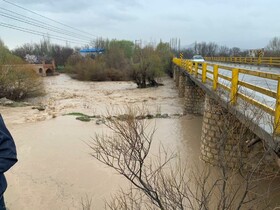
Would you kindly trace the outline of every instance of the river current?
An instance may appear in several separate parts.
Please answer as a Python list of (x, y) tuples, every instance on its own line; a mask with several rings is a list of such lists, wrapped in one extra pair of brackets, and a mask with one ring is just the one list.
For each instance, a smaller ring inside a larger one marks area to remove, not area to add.
[(39, 209), (82, 209), (81, 199), (92, 198), (92, 209), (104, 209), (104, 199), (108, 200), (122, 187), (127, 185), (127, 181), (118, 175), (111, 169), (101, 164), (90, 156), (90, 150), (85, 142), (89, 142), (96, 133), (107, 133), (106, 126), (96, 124), (95, 120), (84, 122), (76, 120), (74, 116), (64, 115), (73, 112), (79, 112), (89, 115), (105, 115), (109, 112), (116, 114), (121, 112), (127, 107), (144, 107), (150, 114), (167, 114), (174, 117), (163, 119), (155, 119), (150, 122), (156, 126), (156, 131), (151, 153), (157, 154), (159, 144), (173, 151), (181, 151), (184, 157), (191, 162), (199, 159), (199, 153), (202, 117), (189, 115), (179, 116), (183, 111), (183, 100), (178, 98), (178, 91), (172, 79), (164, 77), (162, 81), (164, 85), (156, 88), (138, 89), (134, 83), (130, 82), (84, 82), (73, 80), (69, 76), (62, 74), (58, 76), (43, 78), (47, 95), (28, 101), (33, 104), (45, 106), (45, 110), (32, 109), (33, 106), (19, 107), (13, 108), (0, 106), (0, 111), (16, 142), (19, 162), (5, 174), (9, 185), (5, 195), (7, 207), (12, 210)]

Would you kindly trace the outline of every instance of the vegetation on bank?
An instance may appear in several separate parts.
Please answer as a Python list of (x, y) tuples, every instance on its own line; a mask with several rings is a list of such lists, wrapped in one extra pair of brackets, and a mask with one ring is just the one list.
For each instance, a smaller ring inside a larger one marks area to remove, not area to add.
[(19, 47), (16, 48), (11, 52), (15, 55), (19, 57), (23, 60), (27, 59), (26, 58), (26, 55), (34, 55), (38, 57), (46, 58), (50, 58), (54, 59), (56, 66), (58, 66), (63, 67), (70, 55), (71, 56), (74, 52), (76, 50), (68, 46), (62, 46), (55, 44), (51, 43), (49, 38), (44, 38), (44, 39), (39, 42), (41, 43), (30, 43), (32, 44), (27, 43)]
[[(213, 42), (206, 43), (206, 42), (195, 43), (190, 47), (180, 50), (176, 47), (171, 47), (169, 43), (160, 42), (157, 46), (147, 45), (142, 47), (130, 41), (122, 40), (109, 40), (97, 39), (92, 44), (93, 47), (105, 49), (105, 53), (94, 57), (82, 57), (81, 55), (77, 54), (72, 55), (67, 61), (66, 66), (66, 72), (70, 73), (76, 78), (80, 80), (97, 81), (104, 81), (133, 80), (139, 88), (142, 88), (159, 85), (157, 80), (165, 73), (172, 75), (171, 68), (171, 59), (173, 55), (179, 56), (179, 52), (183, 52), (185, 58), (191, 58), (194, 54), (199, 54), (203, 56), (223, 56), (227, 57), (232, 56), (248, 56), (249, 50), (243, 50), (237, 47), (230, 48), (226, 46), (220, 46)], [(276, 37), (271, 39), (265, 49), (265, 56), (280, 56), (280, 39)]]
[[(64, 115), (75, 116), (76, 118), (76, 120), (84, 121), (85, 122), (89, 122), (92, 120), (96, 120), (96, 124), (100, 125), (105, 123), (105, 120), (109, 120), (112, 118), (122, 121), (126, 120), (129, 116), (126, 114), (121, 114), (108, 117), (106, 117), (98, 115), (88, 115), (83, 113), (77, 112), (72, 112)], [(177, 118), (183, 116), (183, 115), (178, 113), (176, 114), (171, 114), (163, 113), (165, 114), (158, 113), (154, 114), (148, 113), (144, 114), (143, 114), (135, 116), (135, 119), (139, 120), (150, 119), (158, 119)]]
[(0, 41), (0, 98), (5, 98), (13, 100), (19, 100), (24, 98), (29, 97), (35, 96), (43, 93), (43, 86), (40, 78), (34, 71), (34, 70), (27, 65), (23, 66), (17, 65), (15, 64), (25, 64), (25, 62), (19, 57), (11, 53), (1, 40)]
[[(220, 46), (213, 42), (206, 43), (206, 42), (195, 43), (191, 46), (187, 48), (179, 50), (177, 46), (173, 46), (172, 43), (165, 43), (161, 42), (157, 45), (147, 45), (143, 47), (137, 44), (127, 40), (108, 40), (100, 38), (92, 41), (90, 47), (105, 48), (105, 53), (83, 57), (79, 52), (79, 48), (72, 48), (68, 46), (60, 46), (55, 44), (51, 44), (49, 38), (44, 38), (40, 43), (26, 44), (11, 51), (0, 40), (0, 63), (1, 67), (0, 78), (0, 98), (5, 97), (9, 99), (16, 100), (40, 94), (43, 92), (43, 88), (41, 78), (27, 66), (25, 68), (14, 65), (19, 64), (26, 63), (26, 55), (32, 55), (44, 58), (53, 58), (58, 66), (73, 77), (80, 80), (93, 81), (118, 81), (131, 80), (135, 82), (139, 88), (142, 88), (159, 85), (159, 78), (166, 73), (172, 76), (171, 65), (171, 60), (173, 55), (179, 56), (179, 52), (183, 52), (185, 58), (190, 58), (195, 54), (200, 54), (204, 56), (248, 56), (248, 50), (242, 50), (237, 47), (230, 48), (226, 46)], [(280, 56), (280, 37), (274, 37), (269, 42), (265, 48), (265, 56)]]
[(170, 70), (172, 54), (169, 44), (161, 42), (155, 47), (149, 45), (142, 48), (134, 44), (133, 42), (125, 40), (117, 41), (119, 40), (99, 40), (96, 45), (96, 47), (105, 47), (105, 53), (101, 55), (83, 57), (79, 54), (75, 54), (69, 57), (66, 64), (66, 72), (72, 75), (77, 79), (91, 81), (117, 81), (132, 80), (137, 84), (139, 88), (144, 88), (148, 86), (158, 86), (158, 78)]
[(17, 64), (21, 64), (25, 62), (22, 59), (15, 55), (13, 55), (5, 45), (3, 41), (0, 38), (0, 63), (1, 67), (2, 65)]

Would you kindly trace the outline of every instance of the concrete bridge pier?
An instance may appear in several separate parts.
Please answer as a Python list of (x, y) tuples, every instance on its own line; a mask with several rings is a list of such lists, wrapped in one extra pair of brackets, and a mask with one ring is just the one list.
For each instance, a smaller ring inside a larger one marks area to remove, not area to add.
[(186, 76), (185, 82), (185, 86), (184, 97), (185, 97), (184, 104), (184, 114), (203, 114), (205, 97), (205, 92), (190, 79), (189, 76)]
[(172, 69), (173, 71), (173, 81), (176, 82), (176, 75), (177, 71), (176, 73), (177, 67), (176, 65), (173, 65)]
[(179, 67), (175, 67), (174, 70), (173, 75), (176, 86), (177, 88), (179, 85), (179, 80), (180, 72), (180, 68)]
[(205, 106), (203, 120), (201, 142), (201, 159), (204, 161), (213, 165), (234, 168), (243, 168), (263, 174), (274, 173), (279, 169), (274, 159), (270, 153), (266, 151), (262, 142), (252, 131), (247, 128), (246, 124), (242, 123), (233, 115), (220, 105), (217, 101), (206, 95), (205, 100)]
[(204, 111), (202, 128), (201, 145), (201, 159), (210, 164), (215, 165), (227, 164), (227, 166), (233, 167), (237, 164), (238, 160), (237, 158), (241, 158), (245, 156), (244, 152), (241, 152), (240, 148), (246, 148), (245, 141), (238, 141), (238, 139), (235, 139), (235, 135), (237, 127), (237, 123), (233, 116), (230, 115), (220, 104), (206, 94), (205, 101), (205, 107)]
[(186, 76), (184, 72), (180, 72), (179, 79), (179, 83), (178, 87), (179, 91), (179, 97), (182, 98), (184, 97), (185, 93), (186, 80)]

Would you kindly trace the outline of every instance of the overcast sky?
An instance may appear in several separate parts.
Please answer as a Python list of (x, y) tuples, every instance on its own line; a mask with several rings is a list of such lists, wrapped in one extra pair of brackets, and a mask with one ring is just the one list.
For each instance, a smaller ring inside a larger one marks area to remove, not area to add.
[[(90, 33), (92, 38), (99, 37), (107, 38), (126, 39), (133, 41), (141, 39), (144, 43), (157, 42), (161, 39), (169, 43), (170, 38), (180, 38), (182, 45), (186, 46), (198, 41), (215, 42), (220, 45), (226, 45), (230, 47), (239, 47), (243, 49), (248, 49), (261, 48), (266, 46), (271, 38), (276, 36), (280, 38), (280, 17), (279, 13), (280, 5), (280, 0), (181, 0), (179, 1), (167, 0), (57, 0), (6, 0), (70, 26), (77, 28), (85, 34)], [(17, 31), (0, 26), (0, 37), (10, 49), (25, 43), (34, 43), (39, 41), (43, 37)], [(44, 19), (30, 12), (23, 10), (4, 1), (0, 0), (0, 14), (7, 13), (7, 9), (44, 22), (65, 30), (71, 30), (71, 29)], [(50, 35), (55, 33), (49, 32), (41, 28), (32, 27), (6, 17), (0, 16), (0, 23), (9, 24), (43, 32)], [(61, 41), (50, 39), (54, 43), (65, 44), (65, 41)]]

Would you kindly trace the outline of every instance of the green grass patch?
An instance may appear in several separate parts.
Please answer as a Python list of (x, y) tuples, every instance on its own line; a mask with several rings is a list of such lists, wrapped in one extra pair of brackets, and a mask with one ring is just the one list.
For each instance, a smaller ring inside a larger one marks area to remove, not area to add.
[(91, 116), (78, 112), (70, 112), (72, 113), (68, 113), (64, 115), (69, 115), (82, 117), (86, 117), (90, 118)]
[(84, 122), (88, 122), (91, 121), (91, 118), (87, 116), (78, 116), (80, 117), (76, 117), (76, 119)]
[(3, 104), (0, 104), (0, 105), (8, 107), (23, 107), (30, 106), (30, 104), (19, 102), (14, 102), (10, 104), (5, 104), (7, 105)]
[(92, 116), (88, 115), (78, 112), (70, 112), (72, 113), (68, 113), (64, 115), (76, 116), (76, 119), (84, 122), (88, 122), (93, 118), (102, 118), (98, 115), (95, 116), (95, 115)]

